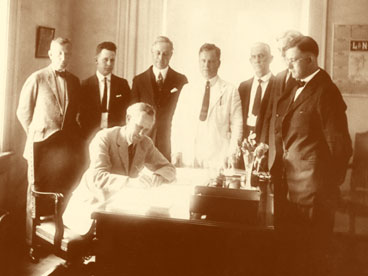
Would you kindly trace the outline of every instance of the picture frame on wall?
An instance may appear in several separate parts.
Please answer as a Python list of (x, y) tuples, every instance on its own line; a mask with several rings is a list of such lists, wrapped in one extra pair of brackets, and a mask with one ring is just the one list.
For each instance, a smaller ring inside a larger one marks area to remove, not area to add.
[(36, 46), (35, 57), (38, 58), (48, 58), (48, 51), (50, 47), (50, 44), (54, 37), (55, 33), (55, 28), (46, 27), (42, 26), (38, 26), (37, 30), (36, 39)]

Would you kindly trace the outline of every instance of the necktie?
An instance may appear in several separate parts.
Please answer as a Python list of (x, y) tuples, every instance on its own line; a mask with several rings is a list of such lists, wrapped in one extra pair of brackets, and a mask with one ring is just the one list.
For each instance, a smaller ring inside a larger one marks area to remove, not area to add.
[(261, 85), (262, 81), (261, 79), (258, 79), (259, 84), (258, 85), (256, 92), (256, 94), (254, 100), (252, 111), (252, 113), (254, 116), (258, 116), (261, 107), (262, 93), (262, 89)]
[(161, 92), (161, 91), (163, 87), (163, 77), (161, 73), (161, 71), (158, 76), (157, 83), (159, 91)]
[(298, 88), (303, 87), (305, 86), (306, 82), (305, 81), (297, 80), (297, 84)]
[(106, 112), (108, 111), (107, 104), (107, 79), (105, 76), (104, 81), (104, 88), (102, 102), (101, 104), (102, 108), (102, 112)]
[(306, 82), (300, 80), (296, 80), (296, 84), (293, 89), (290, 95), (290, 101), (288, 106), (288, 110), (290, 108), (294, 101), (296, 93), (296, 91), (300, 88), (305, 86)]
[(205, 91), (202, 103), (202, 107), (200, 113), (199, 119), (202, 121), (205, 121), (207, 117), (209, 105), (210, 97), (210, 83), (208, 80), (206, 83)]
[(55, 71), (55, 73), (58, 77), (59, 76), (63, 78), (66, 78), (66, 71)]
[(129, 166), (129, 170), (130, 170), (132, 163), (132, 161), (134, 157), (135, 152), (135, 148), (134, 144), (132, 144), (128, 146), (128, 150)]

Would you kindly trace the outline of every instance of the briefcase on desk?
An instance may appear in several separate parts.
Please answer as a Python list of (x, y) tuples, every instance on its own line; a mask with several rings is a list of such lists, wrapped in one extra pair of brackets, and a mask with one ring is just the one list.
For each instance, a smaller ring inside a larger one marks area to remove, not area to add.
[(261, 195), (261, 192), (257, 189), (252, 190), (238, 189), (231, 189), (219, 187), (197, 186), (196, 185), (194, 193), (191, 197), (190, 202), (190, 211), (192, 216), (208, 220), (243, 223), (249, 225), (258, 225), (258, 213)]

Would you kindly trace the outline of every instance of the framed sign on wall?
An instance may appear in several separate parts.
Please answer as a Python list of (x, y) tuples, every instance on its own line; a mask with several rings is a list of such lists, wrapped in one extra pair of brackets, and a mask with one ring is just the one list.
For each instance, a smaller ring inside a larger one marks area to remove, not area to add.
[(361, 96), (368, 97), (368, 25), (350, 25), (334, 24), (333, 43), (332, 77), (334, 81), (344, 95)]
[(50, 47), (50, 44), (54, 37), (55, 31), (55, 30), (56, 29), (47, 27), (40, 26), (37, 28), (36, 41), (36, 46), (35, 57), (38, 58), (48, 58), (48, 51)]

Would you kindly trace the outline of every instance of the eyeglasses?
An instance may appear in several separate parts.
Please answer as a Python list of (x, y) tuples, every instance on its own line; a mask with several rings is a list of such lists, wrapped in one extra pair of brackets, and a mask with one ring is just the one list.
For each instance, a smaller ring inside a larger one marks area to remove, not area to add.
[(287, 63), (288, 64), (292, 64), (294, 65), (298, 62), (303, 60), (310, 59), (310, 57), (303, 57), (305, 58), (291, 59), (285, 59)]

